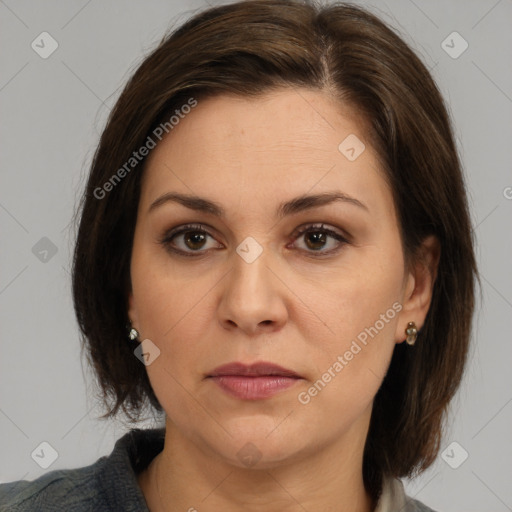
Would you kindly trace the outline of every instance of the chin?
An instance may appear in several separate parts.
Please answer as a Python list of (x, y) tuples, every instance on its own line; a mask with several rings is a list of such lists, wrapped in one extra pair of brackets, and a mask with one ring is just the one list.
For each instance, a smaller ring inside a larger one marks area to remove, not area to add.
[[(224, 443), (219, 449), (220, 455), (228, 460), (230, 464), (242, 468), (253, 469), (267, 469), (284, 465), (302, 457), (309, 451), (314, 452), (315, 448), (315, 443), (308, 444), (306, 439), (299, 432), (305, 430), (297, 428), (297, 433), (291, 431), (292, 425), (281, 425), (272, 418), (268, 418), (264, 421), (259, 422), (255, 419), (246, 418), (242, 425), (237, 425), (237, 429), (233, 430), (233, 425), (226, 429), (232, 434), (228, 443)], [(252, 425), (247, 425), (247, 421), (251, 421)]]

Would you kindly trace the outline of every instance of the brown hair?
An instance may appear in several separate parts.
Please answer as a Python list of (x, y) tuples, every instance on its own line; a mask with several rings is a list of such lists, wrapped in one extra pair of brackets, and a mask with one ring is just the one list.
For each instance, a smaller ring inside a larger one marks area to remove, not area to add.
[(149, 400), (155, 411), (163, 411), (152, 389), (144, 365), (133, 355), (133, 347), (127, 340), (127, 297), (130, 290), (130, 260), (144, 159), (112, 186), (104, 187), (143, 144), (159, 124), (192, 97), (198, 100), (225, 93), (254, 97), (281, 87), (303, 87), (325, 90), (363, 115), (368, 137), (380, 157), (383, 170), (391, 186), (400, 225), (404, 254), (411, 261), (424, 237), (434, 233), (441, 243), (441, 256), (430, 309), (415, 346), (396, 345), (389, 370), (375, 398), (363, 461), (363, 477), (371, 496), (377, 496), (382, 475), (413, 476), (433, 463), (439, 449), (445, 412), (460, 383), (467, 355), (474, 307), (474, 284), (477, 277), (471, 225), (463, 178), (447, 111), (436, 85), (422, 62), (396, 33), (368, 11), (349, 4), (318, 5), (286, 0), (251, 0), (211, 8), (199, 13), (164, 39), (132, 75), (112, 111), (96, 151), (80, 208), (81, 216), (74, 256), (73, 287), (75, 309), (85, 348), (96, 373), (108, 417), (116, 415), (120, 407), (132, 419)]

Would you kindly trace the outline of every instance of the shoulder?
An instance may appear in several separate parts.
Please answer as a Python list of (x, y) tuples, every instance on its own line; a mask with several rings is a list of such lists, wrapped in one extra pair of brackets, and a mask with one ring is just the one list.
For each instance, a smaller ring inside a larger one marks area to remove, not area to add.
[(64, 509), (81, 511), (98, 509), (102, 501), (101, 491), (96, 484), (96, 473), (100, 466), (101, 459), (94, 465), (76, 469), (62, 470), (54, 470), (32, 481), (21, 480), (0, 485), (0, 512), (17, 512), (38, 510), (51, 512)]
[(163, 448), (164, 433), (162, 429), (141, 430), (136, 429), (130, 431), (117, 441), (111, 454), (102, 457), (89, 466), (73, 469), (54, 470), (32, 481), (19, 480), (0, 485), (0, 512), (22, 512), (35, 511), (48, 512), (70, 510), (77, 512), (94, 511), (121, 511), (134, 512), (147, 511), (146, 502), (137, 481), (137, 475)]

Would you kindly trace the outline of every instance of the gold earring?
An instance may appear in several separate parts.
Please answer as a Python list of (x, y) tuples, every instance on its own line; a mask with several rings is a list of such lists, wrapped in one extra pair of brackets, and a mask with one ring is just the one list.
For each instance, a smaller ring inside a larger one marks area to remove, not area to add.
[(406, 329), (405, 328), (406, 337), (406, 343), (413, 346), (417, 338), (418, 331), (414, 322), (409, 322)]

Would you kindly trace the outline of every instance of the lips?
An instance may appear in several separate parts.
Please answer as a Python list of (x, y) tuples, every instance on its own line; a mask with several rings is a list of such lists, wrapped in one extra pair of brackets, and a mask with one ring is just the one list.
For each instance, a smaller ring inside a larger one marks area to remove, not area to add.
[(224, 392), (233, 398), (240, 400), (256, 400), (269, 399), (275, 395), (293, 387), (303, 378), (295, 372), (269, 362), (259, 362), (250, 365), (246, 365), (241, 363), (230, 363), (217, 368), (206, 377), (213, 382)]
[(208, 377), (234, 376), (249, 377), (277, 376), (300, 379), (302, 377), (295, 372), (269, 362), (259, 362), (248, 365), (236, 362), (234, 363), (229, 363), (218, 367), (209, 374)]

